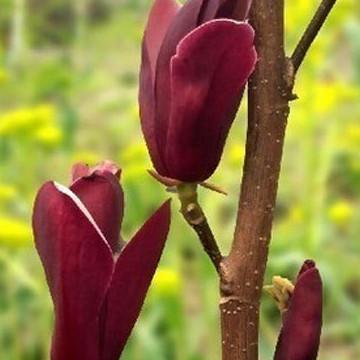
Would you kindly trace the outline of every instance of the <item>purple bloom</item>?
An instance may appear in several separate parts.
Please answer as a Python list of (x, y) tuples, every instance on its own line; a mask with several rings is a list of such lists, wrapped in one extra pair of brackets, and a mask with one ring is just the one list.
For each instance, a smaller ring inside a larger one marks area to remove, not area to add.
[(220, 160), (227, 135), (237, 112), (247, 80), (254, 68), (256, 61), (256, 52), (253, 45), (254, 31), (248, 23), (235, 21), (234, 18), (244, 21), (247, 16), (251, 1), (245, 0), (239, 3), (232, 0), (189, 0), (182, 8), (173, 0), (155, 0), (145, 32), (143, 41), (139, 99), (142, 128), (154, 167), (160, 175), (186, 182), (202, 182), (214, 172)]
[(322, 281), (318, 269), (313, 261), (307, 259), (304, 263), (300, 271), (296, 282), (294, 291), (290, 299), (288, 310), (284, 315), (284, 320), (277, 345), (274, 360), (315, 360), (317, 357), (320, 339), (322, 323)]
[(42, 186), (36, 198), (33, 217), (33, 224), (36, 246), (43, 264), (55, 309), (55, 329), (52, 342), (51, 360), (114, 360), (118, 359), (140, 312), (144, 299), (162, 252), (169, 228), (170, 218), (170, 205), (168, 201), (150, 217), (130, 241), (126, 244), (119, 238), (124, 204), (123, 193), (119, 183), (120, 170), (111, 162), (106, 162), (92, 169), (80, 164), (73, 168), (73, 184), (68, 188), (53, 182), (48, 182)]

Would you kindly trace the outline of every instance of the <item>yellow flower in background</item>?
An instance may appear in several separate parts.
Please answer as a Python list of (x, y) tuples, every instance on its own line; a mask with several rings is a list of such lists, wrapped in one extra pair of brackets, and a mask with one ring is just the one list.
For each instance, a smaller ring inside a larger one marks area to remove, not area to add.
[(142, 179), (148, 177), (147, 170), (152, 168), (148, 155), (146, 146), (144, 142), (137, 142), (132, 144), (131, 144), (124, 149), (122, 149), (119, 155), (120, 162), (124, 170), (123, 176), (124, 182), (129, 181)]
[(147, 153), (147, 149), (145, 143), (141, 141), (142, 142), (138, 142), (131, 144), (121, 151), (120, 158), (121, 156), (121, 162), (122, 164), (127, 163), (137, 163), (146, 161), (148, 157)]
[(338, 81), (331, 82), (323, 82), (318, 84), (317, 92), (320, 96), (317, 105), (316, 110), (320, 113), (324, 113), (332, 111), (340, 105), (338, 104), (347, 105), (350, 103), (358, 103), (358, 99), (360, 95), (358, 88), (347, 83)]
[(182, 280), (180, 274), (176, 271), (172, 269), (168, 268), (159, 268), (156, 272), (152, 284), (152, 292), (161, 296), (177, 296), (181, 292), (182, 284)]
[(343, 105), (347, 105), (350, 103), (357, 103), (360, 94), (357, 88), (346, 83), (338, 81), (319, 81), (314, 84), (311, 77), (303, 77), (297, 86), (297, 91), (300, 95), (299, 102), (302, 106), (295, 107), (294, 110), (306, 114), (318, 115), (317, 119), (321, 120), (328, 119), (328, 117), (323, 117), (324, 115), (333, 114), (339, 106), (339, 104)]
[(0, 246), (4, 246), (12, 248), (16, 248), (25, 246), (31, 243), (32, 233), (30, 226), (26, 223), (20, 220), (0, 215)]
[(138, 181), (142, 181), (148, 178), (150, 178), (150, 176), (147, 171), (147, 170), (152, 167), (141, 164), (131, 164), (129, 165), (121, 167), (124, 169), (122, 176), (124, 183), (134, 182)]
[(303, 0), (297, 1), (286, 2), (287, 11), (286, 12), (286, 25), (287, 31), (292, 31), (298, 28), (298, 24), (307, 20), (308, 19), (304, 19), (304, 14), (311, 14), (314, 9), (316, 4), (311, 0)]
[(63, 135), (60, 129), (57, 127), (51, 125), (38, 129), (34, 135), (35, 140), (40, 144), (46, 146), (53, 146), (57, 145), (62, 141)]
[(346, 200), (340, 200), (336, 202), (328, 209), (328, 215), (330, 220), (335, 224), (339, 226), (343, 226), (348, 224), (352, 217), (354, 212), (354, 209), (352, 204)]
[(8, 72), (3, 68), (0, 68), (0, 85), (6, 84), (8, 82), (9, 78)]
[(49, 104), (45, 104), (32, 107), (29, 107), (12, 110), (0, 115), (0, 135), (6, 136), (19, 135), (31, 136), (33, 132), (35, 132), (44, 127), (55, 126), (57, 118), (56, 113), (56, 109), (53, 105)]
[(332, 110), (337, 104), (338, 102), (338, 96), (341, 91), (338, 86), (335, 85), (337, 84), (327, 83), (320, 83), (317, 87), (316, 92), (321, 95), (316, 103), (316, 105), (315, 109), (318, 113), (322, 114)]
[(17, 193), (17, 189), (13, 186), (9, 184), (1, 183), (0, 184), (0, 203), (6, 202), (12, 200), (16, 197)]

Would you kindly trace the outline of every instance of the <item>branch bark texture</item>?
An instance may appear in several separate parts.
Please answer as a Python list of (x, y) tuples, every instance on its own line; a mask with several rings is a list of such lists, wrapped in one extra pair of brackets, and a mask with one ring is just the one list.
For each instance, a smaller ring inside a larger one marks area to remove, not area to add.
[(310, 47), (337, 0), (323, 0), (291, 57), (287, 58), (284, 51), (284, 0), (253, 0), (250, 21), (256, 32), (256, 47), (259, 59), (256, 69), (249, 82), (248, 124), (246, 152), (234, 239), (230, 253), (220, 264), (220, 283), (221, 299), (220, 304), (222, 336), (222, 360), (258, 360), (259, 313), (260, 301), (269, 248), (273, 218), (273, 212), (275, 207), (285, 134), (289, 112), (289, 102), (297, 97), (292, 93), (296, 73), (304, 59)]
[(220, 305), (222, 333), (222, 360), (258, 360), (258, 341), (259, 307), (271, 233), (272, 223), (277, 191), (285, 132), (289, 110), (289, 101), (292, 97), (293, 69), (284, 52), (284, 0), (254, 0), (251, 12), (251, 23), (256, 33), (256, 47), (259, 59), (256, 70), (249, 82), (249, 115), (245, 161), (235, 234), (231, 252), (221, 265), (221, 300)]

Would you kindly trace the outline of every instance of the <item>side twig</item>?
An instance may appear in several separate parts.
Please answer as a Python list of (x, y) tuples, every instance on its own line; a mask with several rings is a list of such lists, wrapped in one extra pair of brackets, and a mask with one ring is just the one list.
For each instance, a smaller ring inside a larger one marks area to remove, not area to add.
[(188, 223), (195, 231), (205, 251), (214, 265), (217, 272), (219, 273), (220, 265), (223, 257), (222, 256), (214, 236), (204, 213), (197, 200), (197, 184), (183, 183), (177, 186), (180, 201), (181, 203), (181, 212)]
[(294, 68), (295, 74), (303, 62), (303, 61), (308, 51), (316, 37), (318, 33), (324, 24), (328, 16), (336, 2), (336, 0), (322, 0), (322, 1), (317, 10), (311, 21), (300, 40), (293, 53), (291, 58)]

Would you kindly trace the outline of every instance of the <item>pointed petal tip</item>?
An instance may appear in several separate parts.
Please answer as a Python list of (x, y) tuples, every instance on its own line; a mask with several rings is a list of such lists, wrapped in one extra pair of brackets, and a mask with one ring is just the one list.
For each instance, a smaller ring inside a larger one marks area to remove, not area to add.
[(314, 260), (308, 259), (306, 261), (305, 259), (303, 266), (306, 266), (308, 268), (316, 267), (316, 264)]
[(101, 231), (114, 254), (118, 252), (121, 248), (120, 233), (124, 210), (124, 194), (118, 178), (120, 170), (113, 162), (104, 162), (91, 170), (91, 175), (80, 178), (72, 184), (70, 188), (82, 202), (91, 215)]
[(105, 160), (91, 168), (87, 163), (81, 162), (75, 163), (72, 167), (71, 174), (72, 184), (81, 178), (91, 176), (96, 173), (99, 174), (107, 174), (109, 173), (120, 179), (121, 173), (121, 169), (114, 161), (110, 160)]
[(306, 260), (305, 260), (301, 267), (300, 272), (299, 270), (298, 278), (302, 276), (304, 276), (302, 275), (312, 269), (316, 269), (317, 271), (316, 264), (313, 260), (309, 259), (308, 259)]
[(135, 324), (140, 312), (148, 289), (151, 282), (162, 253), (170, 226), (170, 206), (171, 198), (163, 203), (161, 207), (152, 215), (148, 219), (122, 250), (117, 260), (111, 286), (109, 290), (107, 304), (107, 314), (110, 314), (106, 321), (104, 344), (105, 342), (103, 359), (118, 359)]
[(169, 230), (171, 218), (171, 204), (172, 200), (173, 199), (169, 198), (150, 216), (145, 224), (148, 222), (156, 222), (164, 224), (167, 232)]
[(91, 174), (96, 173), (105, 174), (109, 173), (113, 175), (118, 179), (120, 179), (121, 173), (121, 169), (116, 163), (111, 160), (104, 160), (104, 161), (100, 163), (91, 169)]
[(316, 291), (320, 294), (322, 291), (322, 281), (321, 276), (319, 270), (315, 267), (314, 267), (307, 270), (301, 274), (300, 275), (297, 280), (296, 285), (299, 287), (297, 288), (301, 287), (308, 288), (315, 292)]
[(144, 39), (143, 41), (149, 56), (148, 61), (149, 59), (152, 76), (154, 81), (156, 64), (158, 55), (162, 44), (168, 29), (172, 21), (181, 6), (174, 0), (155, 0), (153, 4), (149, 15), (148, 20), (144, 34)]
[(89, 165), (82, 162), (78, 162), (73, 165), (71, 171), (71, 182), (75, 182), (78, 178), (84, 177), (89, 175)]
[[(60, 196), (64, 196), (70, 199), (71, 201), (88, 221), (98, 234), (100, 238), (104, 241), (109, 248), (110, 249), (109, 245), (104, 236), (101, 230), (91, 214), (87, 208), (75, 192), (74, 192), (69, 188), (55, 181), (47, 181), (40, 189), (35, 204), (45, 205), (45, 207), (48, 205), (49, 201), (60, 202)], [(36, 209), (36, 206), (33, 208)]]

